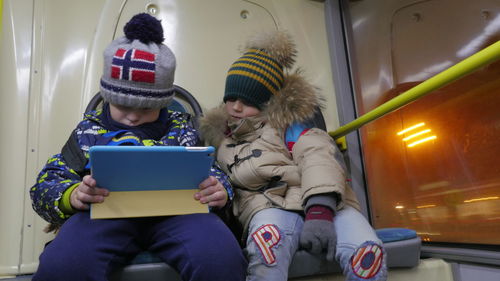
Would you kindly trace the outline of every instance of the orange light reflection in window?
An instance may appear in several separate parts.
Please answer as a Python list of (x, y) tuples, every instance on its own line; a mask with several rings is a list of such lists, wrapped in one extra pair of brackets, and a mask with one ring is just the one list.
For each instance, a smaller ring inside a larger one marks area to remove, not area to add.
[(417, 206), (417, 209), (425, 208), (429, 208), (437, 206), (433, 204), (428, 204), (430, 205), (425, 205)]
[(428, 129), (421, 131), (411, 135), (407, 137), (403, 138), (403, 141), (407, 141), (411, 139), (421, 135), (427, 133), (431, 131), (431, 129)]
[(424, 124), (426, 123), (422, 122), (403, 130), (397, 133), (397, 135), (401, 135), (416, 128), (426, 125)]
[(422, 139), (419, 140), (409, 144), (408, 147), (413, 147), (419, 144), (432, 140), (437, 138), (437, 136), (433, 135), (435, 136), (432, 136)]
[(476, 198), (468, 200), (464, 200), (464, 203), (468, 203), (480, 201), (492, 200), (496, 200), (500, 198), (497, 196), (492, 196), (494, 197), (490, 197)]

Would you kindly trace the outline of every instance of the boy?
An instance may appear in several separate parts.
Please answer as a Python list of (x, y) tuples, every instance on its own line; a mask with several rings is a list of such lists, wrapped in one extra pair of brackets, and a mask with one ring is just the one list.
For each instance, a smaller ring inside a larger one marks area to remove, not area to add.
[[(104, 202), (109, 192), (97, 186), (87, 167), (89, 148), (94, 145), (173, 145), (194, 146), (198, 141), (197, 133), (189, 124), (187, 115), (165, 109), (173, 97), (173, 86), (175, 66), (175, 56), (163, 43), (163, 31), (160, 21), (147, 14), (140, 14), (133, 17), (124, 27), (125, 36), (112, 42), (104, 51), (104, 71), (101, 81), (101, 94), (105, 102), (102, 110), (86, 114), (75, 130), (60, 154), (56, 155), (47, 162), (30, 192), (33, 207), (40, 216), (60, 229), (56, 237), (44, 250), (40, 257), (40, 265), (32, 280), (83, 280), (105, 280), (114, 269), (123, 265), (141, 251), (148, 249), (176, 269), (184, 280), (244, 280), (246, 261), (234, 236), (215, 214), (196, 214), (180, 216), (100, 220), (91, 220), (87, 211), (90, 203)], [(215, 209), (223, 208), (232, 197), (231, 187), (224, 174), (214, 167), (209, 178), (200, 183), (200, 189), (194, 199)]]
[(304, 125), (321, 105), (321, 99), (314, 88), (298, 72), (290, 74), (284, 73), (283, 69), (289, 69), (293, 64), (296, 51), (290, 38), (285, 32), (261, 33), (248, 42), (245, 53), (230, 68), (227, 75), (224, 99), (225, 105), (208, 112), (201, 121), (200, 131), (207, 142), (217, 148), (217, 160), (232, 182), (236, 192), (232, 211), (242, 224), (249, 265), (247, 280), (287, 280), (288, 268), (293, 257), (300, 245), (314, 253), (320, 253), (324, 248), (328, 260), (336, 259), (342, 268), (347, 280), (386, 280), (385, 255), (380, 241), (371, 227), (359, 210), (359, 205), (353, 191), (346, 184), (346, 177), (340, 161), (339, 152), (334, 142), (325, 131)]

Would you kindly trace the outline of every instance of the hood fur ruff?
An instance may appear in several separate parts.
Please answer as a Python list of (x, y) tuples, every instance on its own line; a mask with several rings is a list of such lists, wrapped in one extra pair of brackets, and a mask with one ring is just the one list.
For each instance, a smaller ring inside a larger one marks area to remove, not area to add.
[[(272, 97), (261, 113), (263, 119), (270, 123), (271, 126), (277, 129), (284, 129), (294, 122), (303, 122), (313, 117), (316, 109), (322, 109), (324, 100), (319, 94), (317, 88), (306, 81), (299, 70), (289, 75), (285, 75), (285, 80), (284, 85), (278, 95)], [(210, 145), (217, 147), (224, 138), (227, 127), (227, 122), (230, 117), (226, 111), (223, 103), (217, 107), (210, 110), (200, 119), (200, 125), (199, 130), (203, 139)]]
[(224, 102), (220, 105), (210, 110), (201, 117), (199, 121), (199, 129), (201, 139), (207, 144), (205, 145), (211, 145), (217, 148), (224, 138), (225, 137), (225, 133), (228, 128), (227, 122), (229, 119), (230, 115), (226, 112)]
[[(273, 31), (260, 33), (250, 38), (245, 47), (247, 49), (252, 48), (263, 49), (268, 54), (279, 62), (285, 69), (283, 86), (277, 94), (271, 97), (269, 101), (264, 105), (261, 113), (261, 117), (269, 122), (271, 126), (277, 129), (284, 129), (294, 122), (303, 122), (313, 117), (316, 109), (322, 109), (324, 100), (319, 94), (317, 88), (306, 81), (300, 70), (290, 73), (288, 72), (295, 61), (296, 50), (294, 42), (288, 33), (278, 30)], [(227, 123), (229, 116), (225, 110), (223, 103), (222, 105), (209, 111), (200, 120), (200, 126), (199, 130), (203, 139), (209, 144), (217, 147), (225, 136), (224, 134), (227, 130)]]
[(307, 82), (301, 74), (301, 70), (299, 70), (291, 74), (285, 76), (284, 85), (283, 87), (277, 95), (272, 97), (263, 111), (272, 127), (279, 129), (284, 129), (294, 122), (303, 122), (313, 117), (316, 109), (323, 109), (324, 98), (318, 93), (318, 88)]

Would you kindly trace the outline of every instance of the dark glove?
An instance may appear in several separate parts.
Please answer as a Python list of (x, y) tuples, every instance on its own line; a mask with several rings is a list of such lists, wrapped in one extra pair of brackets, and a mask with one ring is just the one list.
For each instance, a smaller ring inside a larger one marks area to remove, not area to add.
[(327, 251), (326, 259), (333, 262), (336, 244), (336, 235), (333, 222), (334, 213), (332, 209), (321, 205), (313, 205), (307, 209), (306, 217), (300, 239), (300, 243), (303, 248), (308, 249), (311, 253), (318, 254), (325, 248)]

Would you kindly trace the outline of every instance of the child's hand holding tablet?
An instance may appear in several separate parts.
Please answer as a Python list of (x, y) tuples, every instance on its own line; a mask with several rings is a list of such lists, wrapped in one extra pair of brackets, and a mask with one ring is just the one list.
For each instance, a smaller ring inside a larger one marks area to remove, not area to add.
[[(208, 212), (207, 205), (199, 203), (208, 203), (208, 206), (219, 206), (226, 201), (224, 188), (214, 177), (208, 177), (210, 168), (213, 162), (214, 147), (156, 146), (152, 147), (144, 146), (93, 146), (89, 151), (92, 176), (97, 186), (109, 190), (109, 194), (102, 203), (92, 204), (91, 211), (91, 218), (104, 218), (135, 217), (173, 215)], [(217, 184), (222, 186), (219, 190)]]

